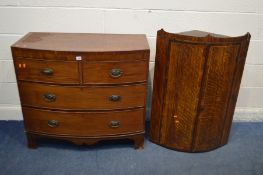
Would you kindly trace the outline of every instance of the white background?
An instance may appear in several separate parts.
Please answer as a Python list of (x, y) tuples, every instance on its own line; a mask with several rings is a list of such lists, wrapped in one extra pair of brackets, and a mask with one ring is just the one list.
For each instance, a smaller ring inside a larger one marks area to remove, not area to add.
[[(229, 0), (225, 1), (219, 0), (171, 0), (167, 1), (147, 0), (94, 0), (90, 1), (72, 0), (0, 0), (0, 120), (17, 119), (22, 119), (16, 82), (10, 49), (10, 45), (26, 33), (31, 31), (56, 32), (113, 33), (142, 33), (147, 35), (151, 51), (150, 73), (152, 80), (154, 65), (156, 31), (162, 28), (169, 32), (175, 33), (190, 30), (200, 30), (233, 36), (238, 36), (250, 32), (252, 37), (239, 95), (236, 112), (259, 112), (263, 115), (263, 26), (263, 0)], [(253, 120), (253, 115), (248, 115), (245, 120)], [(151, 89), (151, 83), (149, 83), (149, 89)]]

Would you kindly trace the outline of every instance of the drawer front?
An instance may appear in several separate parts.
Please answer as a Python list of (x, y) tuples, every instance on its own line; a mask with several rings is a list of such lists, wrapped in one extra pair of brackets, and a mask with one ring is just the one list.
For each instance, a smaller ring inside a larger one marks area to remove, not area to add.
[(59, 109), (87, 110), (101, 110), (120, 109), (136, 107), (141, 107), (145, 105), (146, 84), (130, 85), (114, 87), (106, 86), (108, 87), (84, 87), (70, 86), (48, 85), (36, 83), (20, 82), (19, 84), (20, 96), (22, 104), (23, 105), (39, 107)]
[(146, 60), (144, 61), (120, 62), (86, 62), (85, 61), (83, 70), (84, 78), (84, 83), (87, 84), (115, 84), (122, 83), (143, 82), (147, 82), (148, 63)]
[(48, 61), (29, 59), (16, 59), (15, 62), (14, 62), (18, 80), (22, 80), (40, 82), (50, 83), (69, 84), (78, 84), (79, 82), (78, 63), (75, 61)]
[(140, 109), (129, 111), (107, 112), (91, 112), (87, 113), (81, 112), (77, 113), (69, 112), (58, 112), (46, 110), (42, 110), (29, 108), (23, 108), (23, 112), (25, 127), (27, 131), (51, 134), (64, 135), (87, 136), (98, 136), (118, 134), (125, 134), (144, 131), (144, 110)]

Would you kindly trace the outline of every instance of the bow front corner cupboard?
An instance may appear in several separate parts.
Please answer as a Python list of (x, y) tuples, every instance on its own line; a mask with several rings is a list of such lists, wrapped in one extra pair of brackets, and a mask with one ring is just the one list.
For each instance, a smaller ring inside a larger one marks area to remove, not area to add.
[(239, 37), (231, 37), (199, 31), (193, 31), (174, 34), (159, 30), (157, 36), (156, 55), (154, 77), (150, 132), (150, 139), (154, 142), (169, 148), (175, 149), (188, 152), (199, 152), (211, 150), (226, 144), (228, 140), (230, 129), (240, 86), (241, 79), (245, 63), (250, 37), (249, 33)]

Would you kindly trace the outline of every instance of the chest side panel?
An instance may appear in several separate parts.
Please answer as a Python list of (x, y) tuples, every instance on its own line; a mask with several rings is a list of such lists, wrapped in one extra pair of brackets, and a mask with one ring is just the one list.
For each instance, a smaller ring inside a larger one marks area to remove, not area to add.
[(158, 143), (160, 142), (160, 133), (161, 123), (163, 115), (162, 110), (163, 110), (164, 90), (166, 86), (166, 81), (167, 77), (166, 73), (166, 69), (168, 65), (168, 61), (166, 55), (167, 55), (168, 39), (165, 35), (162, 34), (162, 32), (158, 32), (157, 34), (156, 55), (154, 71), (153, 91), (152, 98), (151, 114), (150, 131), (150, 139), (155, 142)]
[(195, 121), (197, 114), (198, 103), (199, 99), (199, 95), (205, 61), (206, 45), (174, 42), (171, 42), (170, 47), (169, 64), (167, 86), (165, 98), (164, 118), (162, 122), (161, 143), (170, 147), (176, 147), (177, 149), (186, 150), (190, 149), (192, 143), (193, 131)]

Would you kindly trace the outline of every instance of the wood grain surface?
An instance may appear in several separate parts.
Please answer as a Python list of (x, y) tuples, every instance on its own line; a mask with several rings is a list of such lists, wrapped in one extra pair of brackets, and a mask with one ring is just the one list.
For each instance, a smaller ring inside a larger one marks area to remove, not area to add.
[(128, 51), (148, 50), (149, 48), (146, 38), (144, 34), (108, 34), (74, 33), (57, 33), (31, 32), (26, 35), (14, 44), (11, 46), (14, 47), (37, 50), (65, 51), (70, 52), (114, 52), (119, 51), (123, 52)]
[(200, 108), (202, 111), (199, 116), (197, 123), (196, 132), (196, 138), (194, 146), (196, 146), (192, 149), (203, 150), (207, 150), (210, 146), (215, 147), (220, 144), (222, 130), (224, 118), (225, 117), (230, 95), (231, 91), (231, 87), (233, 82), (234, 72), (236, 67), (237, 57), (239, 45), (235, 45), (231, 46), (211, 46), (207, 62), (208, 69), (204, 78), (204, 85), (202, 91), (202, 98), (200, 104)]
[[(198, 47), (195, 45), (180, 43), (173, 42), (170, 46), (170, 62), (168, 72), (168, 78), (165, 101), (165, 104), (162, 123), (167, 123), (161, 130), (161, 143), (173, 147), (178, 147), (179, 149), (190, 148), (192, 141), (194, 125), (197, 114), (198, 102), (200, 91), (199, 87), (201, 86), (203, 72), (199, 71), (204, 67), (206, 46), (204, 45), (198, 45)], [(189, 77), (192, 79), (189, 82)], [(171, 133), (177, 133), (175, 134), (169, 134)]]

